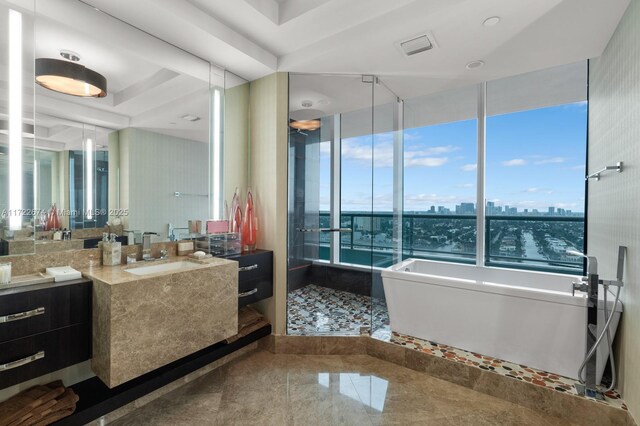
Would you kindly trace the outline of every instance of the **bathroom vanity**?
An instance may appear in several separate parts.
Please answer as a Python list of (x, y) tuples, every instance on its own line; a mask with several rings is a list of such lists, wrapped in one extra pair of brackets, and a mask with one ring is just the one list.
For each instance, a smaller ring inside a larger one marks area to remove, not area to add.
[(45, 283), (0, 289), (0, 389), (88, 360), (91, 356), (91, 323), (92, 283), (84, 278), (60, 283)]
[(237, 296), (238, 282), (237, 263), (225, 259), (213, 258), (202, 260), (179, 260), (174, 258), (166, 261), (142, 262), (132, 265), (104, 267), (100, 266), (92, 267), (84, 271), (84, 276), (93, 281), (93, 349), (92, 370), (108, 387), (112, 388), (223, 340), (237, 333)]

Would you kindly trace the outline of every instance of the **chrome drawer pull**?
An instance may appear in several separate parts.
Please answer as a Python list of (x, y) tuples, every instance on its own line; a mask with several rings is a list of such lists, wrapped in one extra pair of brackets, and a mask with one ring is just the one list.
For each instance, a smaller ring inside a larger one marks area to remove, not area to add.
[(256, 264), (252, 265), (243, 267), (239, 267), (239, 272), (241, 272), (253, 270), (258, 269), (258, 264)]
[(4, 364), (0, 364), (0, 371), (4, 371), (9, 370), (28, 364), (45, 357), (45, 351), (40, 351), (35, 354), (19, 360), (14, 361)]
[(258, 290), (259, 289), (255, 288), (254, 289), (244, 292), (238, 294), (238, 298), (241, 298), (249, 296), (254, 294), (258, 292)]
[(0, 323), (4, 323), (9, 322), (20, 320), (35, 316), (45, 314), (45, 307), (39, 307), (32, 310), (8, 315), (4, 316), (0, 316)]

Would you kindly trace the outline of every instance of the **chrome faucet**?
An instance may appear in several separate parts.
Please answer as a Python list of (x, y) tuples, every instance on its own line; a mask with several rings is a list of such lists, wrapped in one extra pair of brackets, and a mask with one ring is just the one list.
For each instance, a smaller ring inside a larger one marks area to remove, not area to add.
[(158, 235), (157, 233), (153, 232), (144, 232), (143, 236), (142, 247), (142, 259), (145, 260), (154, 260), (154, 259), (151, 255), (151, 236), (154, 235)]
[(594, 256), (589, 256), (577, 251), (571, 250), (569, 250), (565, 252), (567, 253), (567, 254), (584, 258), (587, 260), (587, 270), (588, 274), (597, 274), (598, 267), (597, 258)]
[[(567, 254), (587, 259), (587, 276), (581, 278), (581, 282), (573, 282), (573, 295), (576, 290), (586, 292), (587, 298), (586, 356), (577, 374), (582, 383), (576, 385), (576, 389), (580, 395), (587, 396), (602, 400), (605, 398), (602, 393), (597, 387), (597, 361), (596, 350), (606, 332), (608, 341), (611, 341), (608, 328), (615, 311), (616, 305), (619, 295), (619, 289), (613, 309), (609, 317), (607, 318), (606, 294), (610, 286), (623, 287), (623, 272), (627, 248), (620, 245), (618, 253), (617, 280), (600, 280), (598, 274), (598, 264), (596, 258), (576, 251), (566, 251)], [(603, 285), (605, 294), (604, 299), (605, 324), (602, 333), (598, 333), (598, 309), (599, 302), (598, 297), (599, 285)], [(585, 370), (585, 378), (582, 382), (582, 374)], [(611, 386), (611, 388), (615, 385), (615, 381)]]

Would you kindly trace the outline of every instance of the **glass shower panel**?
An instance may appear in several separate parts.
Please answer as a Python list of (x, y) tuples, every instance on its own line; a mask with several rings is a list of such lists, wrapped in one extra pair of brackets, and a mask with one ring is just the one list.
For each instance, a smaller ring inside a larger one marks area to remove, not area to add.
[(372, 113), (372, 84), (364, 82), (361, 76), (339, 76), (290, 74), (289, 162), (288, 311), (288, 334), (331, 334), (342, 335), (359, 334), (363, 327), (370, 327), (371, 259), (371, 239), (364, 237), (357, 248), (352, 245), (354, 235), (370, 234), (372, 227), (371, 209)]
[(380, 78), (376, 78), (373, 90), (373, 135), (372, 140), (373, 148), (372, 171), (372, 229), (371, 242), (372, 274), (371, 305), (371, 332), (376, 335), (390, 331), (384, 292), (381, 275), (381, 270), (401, 260), (401, 229), (403, 206), (402, 192), (403, 176), (403, 138), (402, 125), (403, 103)]

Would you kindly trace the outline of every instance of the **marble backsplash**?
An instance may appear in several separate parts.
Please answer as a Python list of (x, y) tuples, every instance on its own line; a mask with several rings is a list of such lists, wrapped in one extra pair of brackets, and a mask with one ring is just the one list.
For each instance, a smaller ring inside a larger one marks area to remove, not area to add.
[[(26, 275), (40, 272), (44, 272), (47, 267), (64, 266), (71, 266), (72, 268), (80, 270), (88, 267), (102, 264), (102, 250), (98, 248), (93, 249), (85, 249), (58, 251), (57, 252), (22, 255), (0, 257), (0, 262), (10, 262), (12, 265), (12, 276)], [(151, 255), (154, 257), (160, 257), (160, 250), (166, 249), (168, 256), (177, 256), (177, 242), (162, 242), (152, 244), (151, 249)], [(137, 260), (142, 260), (142, 247), (139, 245), (126, 245), (122, 246), (121, 263), (126, 264), (127, 256), (135, 254)]]

